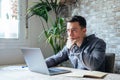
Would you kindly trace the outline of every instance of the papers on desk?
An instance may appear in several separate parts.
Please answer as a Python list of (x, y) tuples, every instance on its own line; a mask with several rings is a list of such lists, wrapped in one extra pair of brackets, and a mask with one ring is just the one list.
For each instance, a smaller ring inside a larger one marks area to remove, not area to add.
[(107, 73), (96, 71), (92, 71), (80, 70), (82, 71), (77, 71), (70, 73), (65, 74), (65, 76), (72, 77), (85, 77), (98, 78), (102, 78), (107, 75)]
[(28, 67), (24, 66), (5, 66), (7, 67), (0, 68), (0, 70), (5, 70), (10, 71), (13, 70), (11, 71), (16, 70), (28, 70)]

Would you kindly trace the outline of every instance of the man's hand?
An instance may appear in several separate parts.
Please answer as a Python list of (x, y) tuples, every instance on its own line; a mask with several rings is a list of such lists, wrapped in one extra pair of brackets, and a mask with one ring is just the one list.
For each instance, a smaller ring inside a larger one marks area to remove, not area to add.
[(68, 38), (66, 43), (66, 47), (69, 49), (71, 49), (74, 44), (75, 44), (76, 40), (74, 39), (72, 39)]

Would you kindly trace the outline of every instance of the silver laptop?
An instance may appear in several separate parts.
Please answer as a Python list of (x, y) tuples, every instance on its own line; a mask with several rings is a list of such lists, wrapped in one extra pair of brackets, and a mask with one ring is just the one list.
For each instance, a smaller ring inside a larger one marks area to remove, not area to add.
[(55, 67), (53, 68), (48, 68), (46, 64), (45, 60), (41, 51), (40, 48), (21, 48), (21, 50), (23, 54), (25, 61), (29, 69), (30, 70), (34, 72), (37, 72), (45, 74), (50, 75), (58, 74), (71, 72), (72, 71), (60, 69)]

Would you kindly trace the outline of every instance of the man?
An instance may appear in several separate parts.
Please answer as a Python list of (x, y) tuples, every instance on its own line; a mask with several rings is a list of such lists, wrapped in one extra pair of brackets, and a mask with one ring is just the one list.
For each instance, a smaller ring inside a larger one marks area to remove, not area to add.
[(46, 59), (46, 62), (48, 67), (52, 67), (57, 65), (69, 59), (72, 64), (74, 68), (86, 70), (91, 70), (104, 71), (105, 65), (104, 61), (105, 59), (105, 54), (106, 44), (103, 40), (96, 37), (95, 36), (94, 34), (87, 36), (86, 33), (86, 21), (84, 17), (80, 16), (73, 16), (67, 23), (67, 29), (68, 39), (66, 43), (66, 44), (62, 50), (55, 55), (52, 56)]

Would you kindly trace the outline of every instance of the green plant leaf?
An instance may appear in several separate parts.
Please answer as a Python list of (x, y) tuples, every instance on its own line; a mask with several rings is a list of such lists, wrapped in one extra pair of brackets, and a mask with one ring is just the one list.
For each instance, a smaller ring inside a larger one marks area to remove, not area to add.
[[(50, 6), (48, 6), (48, 3), (44, 2), (42, 0), (40, 0), (41, 2), (36, 2), (36, 5), (32, 6), (30, 9), (28, 9), (28, 14), (30, 15), (28, 17), (34, 16), (33, 15), (41, 16), (45, 21), (48, 21), (48, 13), (50, 10), (52, 10)], [(41, 3), (42, 2), (42, 3)]]
[(58, 0), (39, 0), (39, 2), (36, 2), (35, 5), (34, 5), (28, 9), (27, 14), (28, 18), (29, 18), (35, 15), (41, 17), (45, 20), (48, 26), (48, 19), (50, 18), (49, 15), (49, 11), (52, 11), (50, 10), (54, 11), (54, 12), (56, 16), (55, 15), (56, 20), (55, 21), (52, 25), (51, 27), (47, 27), (46, 29), (46, 25), (43, 24), (45, 23), (43, 23), (41, 18), (40, 19), (42, 23), (43, 27), (43, 31), (39, 37), (41, 37), (44, 32), (46, 39), (46, 40), (51, 46), (53, 49), (55, 53), (56, 53), (64, 47), (62, 46), (66, 43), (64, 43), (64, 39), (66, 30), (64, 22), (65, 20), (61, 17), (60, 17), (59, 13), (60, 15), (60, 10), (62, 9), (63, 5), (61, 5), (56, 1)]

